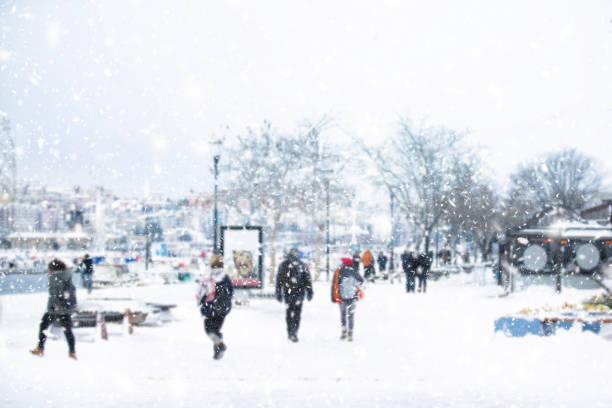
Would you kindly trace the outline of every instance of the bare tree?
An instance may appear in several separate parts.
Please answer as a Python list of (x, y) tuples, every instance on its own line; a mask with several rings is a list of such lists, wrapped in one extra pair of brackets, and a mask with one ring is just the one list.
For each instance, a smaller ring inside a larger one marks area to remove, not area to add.
[(383, 147), (368, 153), (376, 163), (384, 182), (398, 200), (399, 207), (417, 233), (416, 242), (418, 248), (423, 241), (425, 251), (429, 251), (431, 233), (444, 217), (452, 185), (452, 170), (456, 156), (461, 154), (461, 133), (442, 127), (432, 127), (416, 126), (409, 120), (403, 117), (400, 121), (400, 131)]
[(322, 247), (326, 224), (325, 209), (326, 194), (329, 194), (331, 202), (336, 202), (350, 194), (350, 189), (343, 183), (338, 182), (341, 178), (341, 173), (344, 166), (343, 161), (338, 154), (332, 152), (324, 147), (321, 140), (321, 133), (333, 125), (330, 117), (324, 116), (315, 121), (303, 121), (296, 135), (295, 154), (300, 157), (301, 162), (299, 175), (296, 179), (298, 186), (296, 190), (296, 202), (298, 209), (310, 219), (314, 225), (316, 230), (314, 256), (314, 279), (318, 280), (320, 276)]
[(317, 232), (315, 250), (315, 280), (320, 276), (320, 263), (321, 247), (325, 230), (325, 196), (328, 192), (333, 199), (345, 191), (339, 187), (340, 183), (334, 182), (341, 167), (340, 160), (334, 155), (323, 151), (319, 138), (321, 133), (330, 123), (329, 118), (324, 117), (315, 122), (303, 122), (295, 133), (281, 133), (266, 122), (257, 130), (249, 129), (245, 137), (238, 136), (238, 142), (232, 153), (232, 183), (230, 189), (234, 198), (233, 206), (240, 212), (239, 200), (247, 200), (249, 204), (249, 223), (255, 217), (269, 228), (269, 251), (271, 270), (269, 281), (273, 284), (276, 265), (276, 243), (280, 227), (285, 219), (292, 214), (302, 213), (312, 220)]
[(511, 187), (509, 197), (508, 208), (521, 208), (524, 214), (514, 212), (517, 218), (527, 219), (534, 213), (542, 210), (548, 206), (562, 211), (572, 218), (578, 217), (580, 210), (592, 200), (601, 187), (602, 179), (592, 159), (574, 149), (566, 149), (558, 152), (550, 153), (539, 159), (520, 167), (516, 172), (511, 175)]
[(469, 153), (457, 159), (452, 172), (453, 177), (452, 186), (446, 206), (446, 221), (449, 225), (451, 236), (469, 236), (481, 252), (482, 257), (486, 260), (489, 254), (491, 245), (495, 237), (502, 229), (501, 212), (499, 206), (499, 198), (489, 182), (482, 174), (479, 161), (476, 155)]
[(233, 158), (231, 162), (232, 182), (229, 188), (235, 198), (234, 207), (241, 212), (239, 200), (246, 199), (249, 203), (249, 224), (254, 216), (270, 229), (269, 250), (271, 270), (269, 277), (270, 284), (274, 282), (274, 272), (276, 268), (276, 242), (280, 225), (284, 216), (296, 205), (294, 199), (296, 186), (292, 179), (294, 170), (300, 166), (300, 157), (294, 154), (294, 141), (292, 137), (282, 134), (272, 127), (269, 122), (264, 122), (263, 126), (258, 130), (248, 129), (246, 137), (238, 136), (238, 143), (231, 153)]

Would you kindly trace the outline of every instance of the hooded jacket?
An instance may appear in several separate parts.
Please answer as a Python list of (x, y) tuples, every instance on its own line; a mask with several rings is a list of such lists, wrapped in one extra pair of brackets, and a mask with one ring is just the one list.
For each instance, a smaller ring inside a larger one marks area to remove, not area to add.
[(76, 307), (76, 290), (72, 282), (71, 275), (68, 270), (55, 270), (48, 272), (48, 289), (49, 295), (47, 307), (47, 311), (50, 313), (59, 314), (71, 314)]
[(366, 250), (362, 256), (362, 262), (364, 266), (364, 268), (367, 267), (372, 266), (373, 262), (373, 257), (370, 251), (371, 250)]
[[(355, 269), (353, 266), (353, 262), (351, 258), (341, 258), (342, 265), (336, 269), (332, 283), (331, 292), (331, 299), (332, 303), (336, 303), (341, 304), (343, 303), (340, 293), (340, 285), (342, 280), (352, 276), (359, 282), (363, 284), (364, 280)], [(352, 300), (357, 300), (363, 298), (363, 292), (359, 286), (355, 295)]]

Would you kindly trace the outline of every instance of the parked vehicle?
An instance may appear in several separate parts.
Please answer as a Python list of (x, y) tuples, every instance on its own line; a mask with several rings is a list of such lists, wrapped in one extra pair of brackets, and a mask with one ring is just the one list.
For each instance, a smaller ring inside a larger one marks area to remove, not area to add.
[(603, 268), (612, 263), (612, 227), (605, 227), (588, 224), (568, 224), (545, 227), (522, 229), (510, 232), (508, 236), (510, 248), (509, 260), (523, 274), (546, 273), (555, 273), (555, 264), (559, 263), (567, 273), (593, 274), (601, 272)]

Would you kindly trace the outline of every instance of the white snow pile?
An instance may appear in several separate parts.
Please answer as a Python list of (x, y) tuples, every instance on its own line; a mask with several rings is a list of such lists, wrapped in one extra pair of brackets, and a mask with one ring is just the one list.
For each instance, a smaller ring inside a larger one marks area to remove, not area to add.
[[(501, 299), (489, 276), (486, 286), (474, 286), (465, 274), (429, 283), (428, 294), (406, 294), (403, 286), (379, 282), (369, 285), (356, 311), (355, 342), (340, 341), (339, 307), (331, 302), (328, 282), (316, 283), (314, 300), (304, 306), (298, 344), (290, 343), (286, 337), (284, 307), (274, 300), (255, 298), (246, 306), (235, 306), (222, 329), (228, 349), (221, 361), (212, 360), (212, 342), (204, 334), (200, 317), (194, 301), (194, 283), (97, 290), (92, 296), (120, 296), (178, 305), (172, 312), (174, 320), (160, 327), (136, 327), (134, 335), (126, 335), (121, 325), (108, 324), (109, 341), (99, 340), (95, 328), (76, 328), (78, 362), (68, 359), (65, 339), (48, 340), (44, 358), (34, 357), (27, 351), (36, 345), (38, 323), (46, 304), (46, 293), (0, 296), (0, 407), (32, 407), (328, 407), (609, 407), (612, 401), (609, 373), (612, 366), (612, 343), (590, 332), (562, 331), (551, 337), (509, 338), (493, 331), (495, 318), (531, 306), (581, 301), (598, 291), (569, 289), (556, 296), (551, 288), (533, 288)], [(78, 292), (83, 301), (88, 296)]]

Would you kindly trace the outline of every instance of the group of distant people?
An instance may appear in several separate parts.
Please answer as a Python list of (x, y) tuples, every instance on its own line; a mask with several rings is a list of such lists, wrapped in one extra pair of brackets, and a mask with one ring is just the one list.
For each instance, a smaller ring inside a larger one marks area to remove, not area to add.
[[(403, 271), (406, 276), (406, 290), (408, 293), (417, 291), (425, 293), (427, 285), (427, 278), (431, 268), (433, 256), (432, 252), (415, 254), (410, 248), (406, 248), (406, 250), (402, 253), (401, 258), (402, 267)], [(415, 282), (415, 278), (418, 279), (418, 290), (416, 287)]]
[[(355, 251), (352, 256), (352, 265), (358, 272), (361, 263), (363, 265), (364, 277), (367, 281), (374, 282), (378, 275), (375, 268), (374, 258), (370, 250), (367, 248), (361, 256), (358, 251)], [(388, 258), (381, 250), (376, 258), (376, 262), (378, 265), (380, 278), (388, 279), (387, 268)]]

